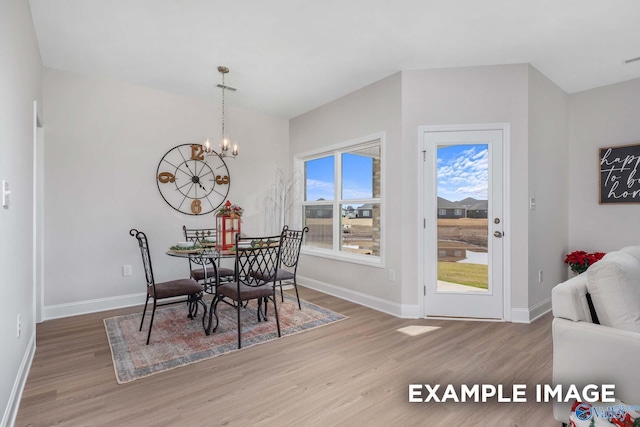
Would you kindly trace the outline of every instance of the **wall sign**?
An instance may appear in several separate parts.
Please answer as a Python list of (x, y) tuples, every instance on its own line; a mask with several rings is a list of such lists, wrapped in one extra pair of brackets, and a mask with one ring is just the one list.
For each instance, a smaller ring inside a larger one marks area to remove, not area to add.
[(600, 148), (600, 197), (599, 204), (626, 203), (640, 203), (640, 144), (617, 146)]

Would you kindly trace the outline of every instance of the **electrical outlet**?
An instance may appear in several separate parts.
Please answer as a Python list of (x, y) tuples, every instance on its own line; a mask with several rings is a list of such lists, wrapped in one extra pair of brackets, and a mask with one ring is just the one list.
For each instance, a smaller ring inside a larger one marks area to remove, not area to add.
[(395, 270), (393, 269), (389, 269), (389, 273), (388, 271), (389, 276), (389, 280), (393, 282), (397, 281), (396, 280)]
[(123, 265), (122, 270), (122, 275), (126, 277), (127, 276), (131, 276), (132, 274), (132, 270), (131, 265)]
[(6, 209), (8, 209), (10, 204), (10, 196), (11, 192), (9, 188), (9, 182), (4, 180), (2, 182), (2, 190), (1, 188), (2, 196), (2, 206)]
[(530, 207), (529, 205), (530, 210), (535, 210), (536, 208), (536, 201), (535, 197), (530, 197)]
[(21, 317), (19, 313), (17, 316), (17, 338), (20, 338), (21, 332)]
[(539, 270), (538, 273), (538, 279), (539, 283), (542, 283), (543, 281), (543, 270)]

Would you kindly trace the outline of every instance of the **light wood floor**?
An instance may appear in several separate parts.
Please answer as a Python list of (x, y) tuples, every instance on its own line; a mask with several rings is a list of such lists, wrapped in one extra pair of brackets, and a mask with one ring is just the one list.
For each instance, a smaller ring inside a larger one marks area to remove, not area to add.
[[(408, 403), (408, 385), (412, 383), (437, 384), (486, 383), (506, 385), (525, 383), (531, 391), (537, 383), (551, 383), (552, 362), (551, 319), (550, 313), (530, 325), (505, 323), (400, 319), (302, 287), (301, 294), (304, 299), (349, 316), (347, 320), (121, 385), (116, 384), (111, 357), (102, 318), (141, 311), (139, 307), (48, 321), (37, 326), (37, 349), (18, 413), (16, 426), (211, 426), (220, 425), (243, 426), (496, 426), (560, 426), (553, 420), (551, 403), (529, 403)], [(432, 325), (442, 328), (417, 336), (409, 336), (396, 330), (410, 325)]]

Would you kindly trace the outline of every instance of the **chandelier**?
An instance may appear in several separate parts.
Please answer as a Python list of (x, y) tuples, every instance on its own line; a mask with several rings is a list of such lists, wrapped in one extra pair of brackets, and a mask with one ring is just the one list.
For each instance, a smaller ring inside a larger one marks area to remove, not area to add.
[(221, 110), (222, 122), (222, 135), (220, 145), (220, 154), (216, 153), (213, 149), (209, 138), (206, 139), (203, 145), (203, 151), (208, 155), (217, 155), (220, 157), (231, 157), (235, 158), (238, 154), (238, 145), (234, 144), (230, 154), (227, 153), (231, 147), (231, 140), (226, 132), (225, 123), (225, 90), (229, 90), (234, 92), (238, 89), (236, 88), (225, 84), (225, 74), (229, 73), (229, 68), (219, 65), (218, 70), (222, 75), (222, 83), (217, 85), (217, 87), (222, 89), (222, 106)]

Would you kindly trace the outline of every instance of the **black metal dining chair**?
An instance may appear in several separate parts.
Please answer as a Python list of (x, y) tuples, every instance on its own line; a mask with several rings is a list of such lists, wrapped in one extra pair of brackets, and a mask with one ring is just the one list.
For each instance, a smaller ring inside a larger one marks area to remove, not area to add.
[(308, 232), (309, 228), (305, 227), (301, 230), (291, 230), (286, 224), (282, 231), (283, 238), (281, 250), (281, 268), (278, 268), (276, 278), (277, 285), (280, 289), (281, 301), (284, 302), (284, 296), (282, 286), (292, 284), (294, 287), (299, 308), (301, 310), (301, 305), (297, 285), (297, 270), (300, 256), (300, 252), (304, 237), (304, 234)]
[[(277, 306), (275, 273), (280, 265), (280, 255), (283, 235), (263, 237), (250, 237), (242, 238), (236, 234), (235, 257), (235, 281), (219, 284), (209, 312), (209, 325), (210, 329), (207, 333), (213, 332), (217, 329), (219, 320), (217, 311), (218, 303), (226, 298), (234, 302), (237, 315), (238, 349), (242, 347), (241, 313), (245, 308), (248, 301), (257, 300), (257, 322), (267, 321), (267, 305), (269, 300), (273, 302), (278, 335), (280, 338), (281, 332)], [(215, 316), (215, 328), (212, 322), (212, 316)]]
[(188, 318), (193, 319), (197, 316), (198, 308), (198, 304), (203, 306), (204, 312), (202, 321), (204, 326), (207, 311), (207, 307), (203, 299), (204, 286), (192, 279), (180, 279), (157, 283), (155, 282), (151, 260), (149, 252), (149, 246), (147, 237), (145, 233), (132, 228), (129, 233), (137, 239), (140, 247), (147, 285), (146, 299), (139, 330), (142, 330), (143, 325), (149, 300), (153, 299), (153, 306), (147, 338), (146, 344), (149, 344), (156, 308), (156, 307), (185, 302), (183, 299), (159, 303), (158, 301), (177, 297), (186, 296), (186, 300), (188, 307)]
[[(235, 273), (233, 269), (222, 267), (218, 264), (215, 270), (212, 265), (214, 261), (210, 258), (204, 257), (189, 257), (189, 263), (190, 277), (195, 280), (202, 283), (208, 292), (212, 292), (211, 287), (217, 283), (229, 281), (233, 280)], [(183, 233), (186, 241), (200, 243), (198, 244), (206, 243), (204, 239), (208, 237), (216, 237), (216, 228), (198, 228), (188, 229), (183, 224)]]

